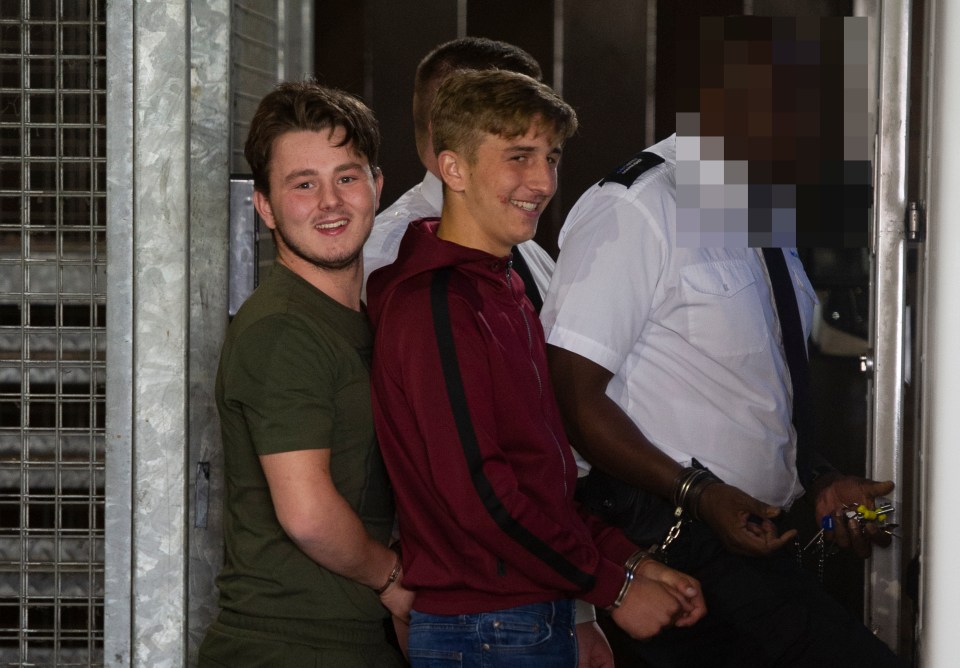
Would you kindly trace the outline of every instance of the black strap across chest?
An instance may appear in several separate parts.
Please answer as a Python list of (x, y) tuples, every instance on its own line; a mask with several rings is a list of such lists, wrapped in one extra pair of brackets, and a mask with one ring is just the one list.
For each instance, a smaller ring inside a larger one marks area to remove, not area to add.
[(537, 314), (539, 314), (543, 305), (543, 301), (536, 283), (529, 267), (518, 247), (514, 246), (512, 249), (512, 269), (518, 273), (524, 284), (526, 295), (531, 302)]
[(763, 248), (762, 251), (775, 301), (793, 392), (793, 422), (797, 435), (797, 467), (802, 479), (813, 466), (813, 421), (809, 382), (809, 367), (808, 352), (792, 277), (786, 263), (782, 248)]

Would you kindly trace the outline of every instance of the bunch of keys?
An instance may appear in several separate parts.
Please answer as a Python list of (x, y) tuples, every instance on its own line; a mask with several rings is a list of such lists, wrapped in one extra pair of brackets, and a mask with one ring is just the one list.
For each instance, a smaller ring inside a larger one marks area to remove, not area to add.
[[(868, 508), (863, 504), (845, 504), (843, 515), (847, 520), (856, 519), (861, 529), (869, 522), (875, 522), (881, 531), (893, 537), (899, 537), (892, 531), (899, 525), (887, 521), (890, 515), (895, 512), (894, 505), (887, 499), (878, 496), (876, 500), (876, 507), (872, 509)], [(803, 549), (804, 553), (816, 543), (819, 555), (818, 568), (818, 577), (822, 583), (823, 570), (827, 549), (825, 537), (825, 532), (834, 530), (834, 516), (826, 515), (821, 520), (820, 529)]]
[(896, 535), (891, 531), (899, 525), (887, 522), (888, 516), (895, 512), (894, 506), (889, 500), (882, 498), (878, 498), (876, 508), (870, 509), (861, 503), (855, 506), (852, 504), (845, 504), (845, 510), (844, 514), (847, 519), (856, 519), (862, 528), (868, 522), (875, 522), (883, 532), (894, 537)]
[(821, 520), (820, 525), (820, 529), (813, 537), (798, 555), (798, 561), (802, 563), (802, 555), (815, 544), (817, 545), (818, 562), (817, 567), (818, 580), (822, 583), (823, 579), (824, 565), (828, 550), (825, 538), (825, 532), (834, 530), (834, 519), (832, 515), (825, 515)]

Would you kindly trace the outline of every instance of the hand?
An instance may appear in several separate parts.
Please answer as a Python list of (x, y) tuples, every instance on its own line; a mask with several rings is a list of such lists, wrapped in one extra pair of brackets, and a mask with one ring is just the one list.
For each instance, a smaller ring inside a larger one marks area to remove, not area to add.
[(771, 520), (780, 513), (780, 509), (761, 502), (734, 486), (719, 483), (708, 486), (701, 494), (698, 507), (699, 516), (713, 529), (731, 552), (753, 556), (763, 556), (772, 554), (794, 539), (797, 530), (790, 530), (779, 537), (776, 527)]
[(842, 548), (851, 548), (859, 556), (866, 559), (871, 553), (873, 544), (886, 548), (891, 543), (891, 536), (885, 532), (874, 522), (859, 523), (856, 519), (846, 519), (843, 513), (848, 507), (862, 504), (870, 508), (875, 507), (875, 498), (891, 494), (895, 484), (891, 481), (879, 482), (855, 476), (848, 476), (837, 473), (824, 476), (815, 483), (815, 510), (818, 521), (828, 515), (834, 516), (834, 529), (825, 533), (826, 537), (834, 542)]
[(380, 596), (380, 601), (390, 612), (394, 617), (405, 623), (409, 623), (409, 613), (414, 601), (414, 593), (402, 586), (401, 578), (399, 578), (391, 584)]
[[(647, 639), (659, 633), (663, 628), (671, 625), (684, 626), (692, 625), (707, 612), (697, 580), (651, 560), (641, 565), (620, 606), (612, 612), (612, 620), (634, 639)], [(644, 573), (648, 573), (654, 577), (647, 577)]]
[(611, 647), (601, 629), (595, 621), (590, 621), (576, 624), (579, 658), (578, 668), (614, 668), (614, 659)]
[(699, 581), (691, 576), (671, 568), (654, 559), (646, 559), (640, 563), (637, 569), (636, 576), (655, 580), (672, 590), (682, 605), (683, 612), (675, 621), (675, 625), (679, 627), (691, 626), (706, 614), (706, 606)]
[(409, 660), (408, 651), (409, 620), (403, 620), (394, 615), (392, 619), (399, 646), (405, 658)]

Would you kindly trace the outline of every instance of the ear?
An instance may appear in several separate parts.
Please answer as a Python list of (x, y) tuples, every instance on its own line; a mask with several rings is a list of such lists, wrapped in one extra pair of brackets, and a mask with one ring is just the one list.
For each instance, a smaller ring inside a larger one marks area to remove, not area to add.
[(465, 188), (465, 181), (469, 167), (464, 157), (450, 150), (444, 150), (439, 153), (437, 157), (439, 174), (441, 178), (447, 187), (455, 192), (462, 192)]
[(254, 207), (267, 227), (272, 230), (276, 228), (276, 224), (268, 197), (259, 190), (255, 190), (253, 198)]
[(375, 182), (375, 204), (374, 211), (378, 210), (380, 206), (380, 198), (384, 182), (383, 171), (379, 167), (376, 169)]

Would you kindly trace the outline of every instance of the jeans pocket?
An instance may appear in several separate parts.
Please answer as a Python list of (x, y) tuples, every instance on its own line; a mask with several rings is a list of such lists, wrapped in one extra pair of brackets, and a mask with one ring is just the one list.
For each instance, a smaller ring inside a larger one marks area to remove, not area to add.
[(525, 650), (548, 642), (554, 632), (548, 617), (537, 612), (514, 608), (509, 610), (488, 613), (481, 616), (480, 627), (480, 635), (482, 643), (504, 653), (514, 650)]

